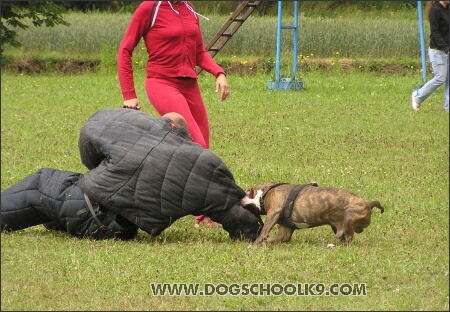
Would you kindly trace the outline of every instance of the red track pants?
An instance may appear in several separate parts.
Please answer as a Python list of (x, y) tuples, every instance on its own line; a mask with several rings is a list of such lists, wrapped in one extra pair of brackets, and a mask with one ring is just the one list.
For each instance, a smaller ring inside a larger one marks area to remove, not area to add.
[(175, 112), (180, 114), (185, 118), (188, 125), (188, 130), (192, 137), (193, 141), (199, 144), (205, 148), (209, 149), (209, 123), (207, 113), (201, 94), (197, 79), (187, 78), (189, 79), (170, 78), (166, 79), (156, 78), (147, 78), (145, 82), (146, 91), (150, 102), (154, 107), (160, 116), (170, 112)]

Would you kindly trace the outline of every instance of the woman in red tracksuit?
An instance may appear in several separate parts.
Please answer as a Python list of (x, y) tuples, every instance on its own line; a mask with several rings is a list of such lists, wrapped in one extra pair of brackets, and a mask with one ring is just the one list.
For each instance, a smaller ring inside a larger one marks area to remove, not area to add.
[[(224, 70), (213, 59), (205, 48), (199, 24), (199, 14), (194, 11), (192, 4), (186, 1), (144, 1), (135, 10), (118, 50), (118, 75), (122, 93), (124, 100), (123, 107), (140, 110), (140, 104), (134, 86), (132, 63), (132, 54), (142, 37), (149, 56), (146, 67), (145, 89), (150, 102), (161, 116), (169, 112), (176, 112), (180, 114), (186, 119), (189, 131), (193, 140), (205, 148), (209, 148), (209, 123), (207, 113), (197, 80), (196, 65), (216, 77), (215, 91), (220, 93), (220, 98), (223, 102), (229, 95), (229, 87)], [(211, 223), (208, 217), (202, 216), (196, 216), (196, 224), (202, 222)]]

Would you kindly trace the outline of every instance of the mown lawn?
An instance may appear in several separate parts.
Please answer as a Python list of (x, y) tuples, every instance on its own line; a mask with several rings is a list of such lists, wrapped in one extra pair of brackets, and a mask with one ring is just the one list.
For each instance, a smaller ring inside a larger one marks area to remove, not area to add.
[[(268, 77), (264, 75), (249, 77), (228, 76), (233, 96), (220, 104), (211, 77), (202, 74), (200, 81), (210, 118), (212, 135), (211, 149), (226, 162), (243, 188), (265, 181), (301, 183), (316, 181), (321, 185), (347, 188), (369, 201), (378, 200), (385, 206), (385, 214), (375, 209), (371, 225), (361, 234), (356, 235), (351, 247), (342, 246), (328, 227), (295, 231), (291, 243), (248, 249), (246, 242), (232, 242), (221, 228), (194, 228), (193, 216), (183, 217), (154, 240), (142, 231), (135, 240), (127, 242), (78, 240), (63, 234), (48, 232), (41, 226), (1, 235), (1, 310), (419, 310), (448, 310), (449, 248), (448, 232), (449, 186), (449, 128), (448, 115), (442, 111), (442, 89), (430, 98), (419, 112), (411, 111), (409, 102), (411, 90), (422, 82), (419, 75), (377, 75), (365, 73), (345, 73), (335, 70), (326, 73), (315, 71), (302, 74), (305, 90), (289, 92), (267, 90)], [(120, 107), (122, 102), (115, 72), (101, 71), (77, 75), (15, 75), (3, 72), (1, 79), (1, 182), (3, 190), (41, 167), (50, 167), (80, 172), (86, 171), (80, 161), (77, 148), (78, 133), (85, 120), (100, 108)], [(249, 294), (156, 296), (152, 291), (151, 283), (191, 283), (203, 289), (211, 284), (237, 285), (242, 288), (244, 284), (301, 285), (315, 283), (328, 289), (333, 284), (365, 285), (365, 296), (287, 294), (273, 295), (263, 291), (256, 295)], [(136, 82), (144, 111), (154, 115), (143, 90), (143, 72), (137, 72)], [(335, 249), (326, 248), (328, 243), (337, 244)]]

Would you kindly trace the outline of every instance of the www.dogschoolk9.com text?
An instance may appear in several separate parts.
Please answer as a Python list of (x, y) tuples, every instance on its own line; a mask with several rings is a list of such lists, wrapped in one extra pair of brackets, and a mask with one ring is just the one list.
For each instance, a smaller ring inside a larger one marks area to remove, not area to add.
[(289, 283), (285, 284), (277, 283), (233, 283), (229, 284), (221, 283), (217, 284), (207, 283), (203, 284), (197, 283), (151, 283), (150, 285), (153, 296), (283, 296), (367, 296), (366, 283), (334, 283), (330, 284), (318, 283)]

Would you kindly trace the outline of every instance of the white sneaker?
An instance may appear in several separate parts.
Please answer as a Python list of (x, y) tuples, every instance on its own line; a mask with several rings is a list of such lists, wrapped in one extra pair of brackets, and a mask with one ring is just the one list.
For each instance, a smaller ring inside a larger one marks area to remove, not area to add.
[(413, 91), (411, 97), (411, 106), (413, 110), (418, 111), (420, 108), (420, 104), (416, 102), (416, 99), (415, 98), (417, 94), (417, 91)]

